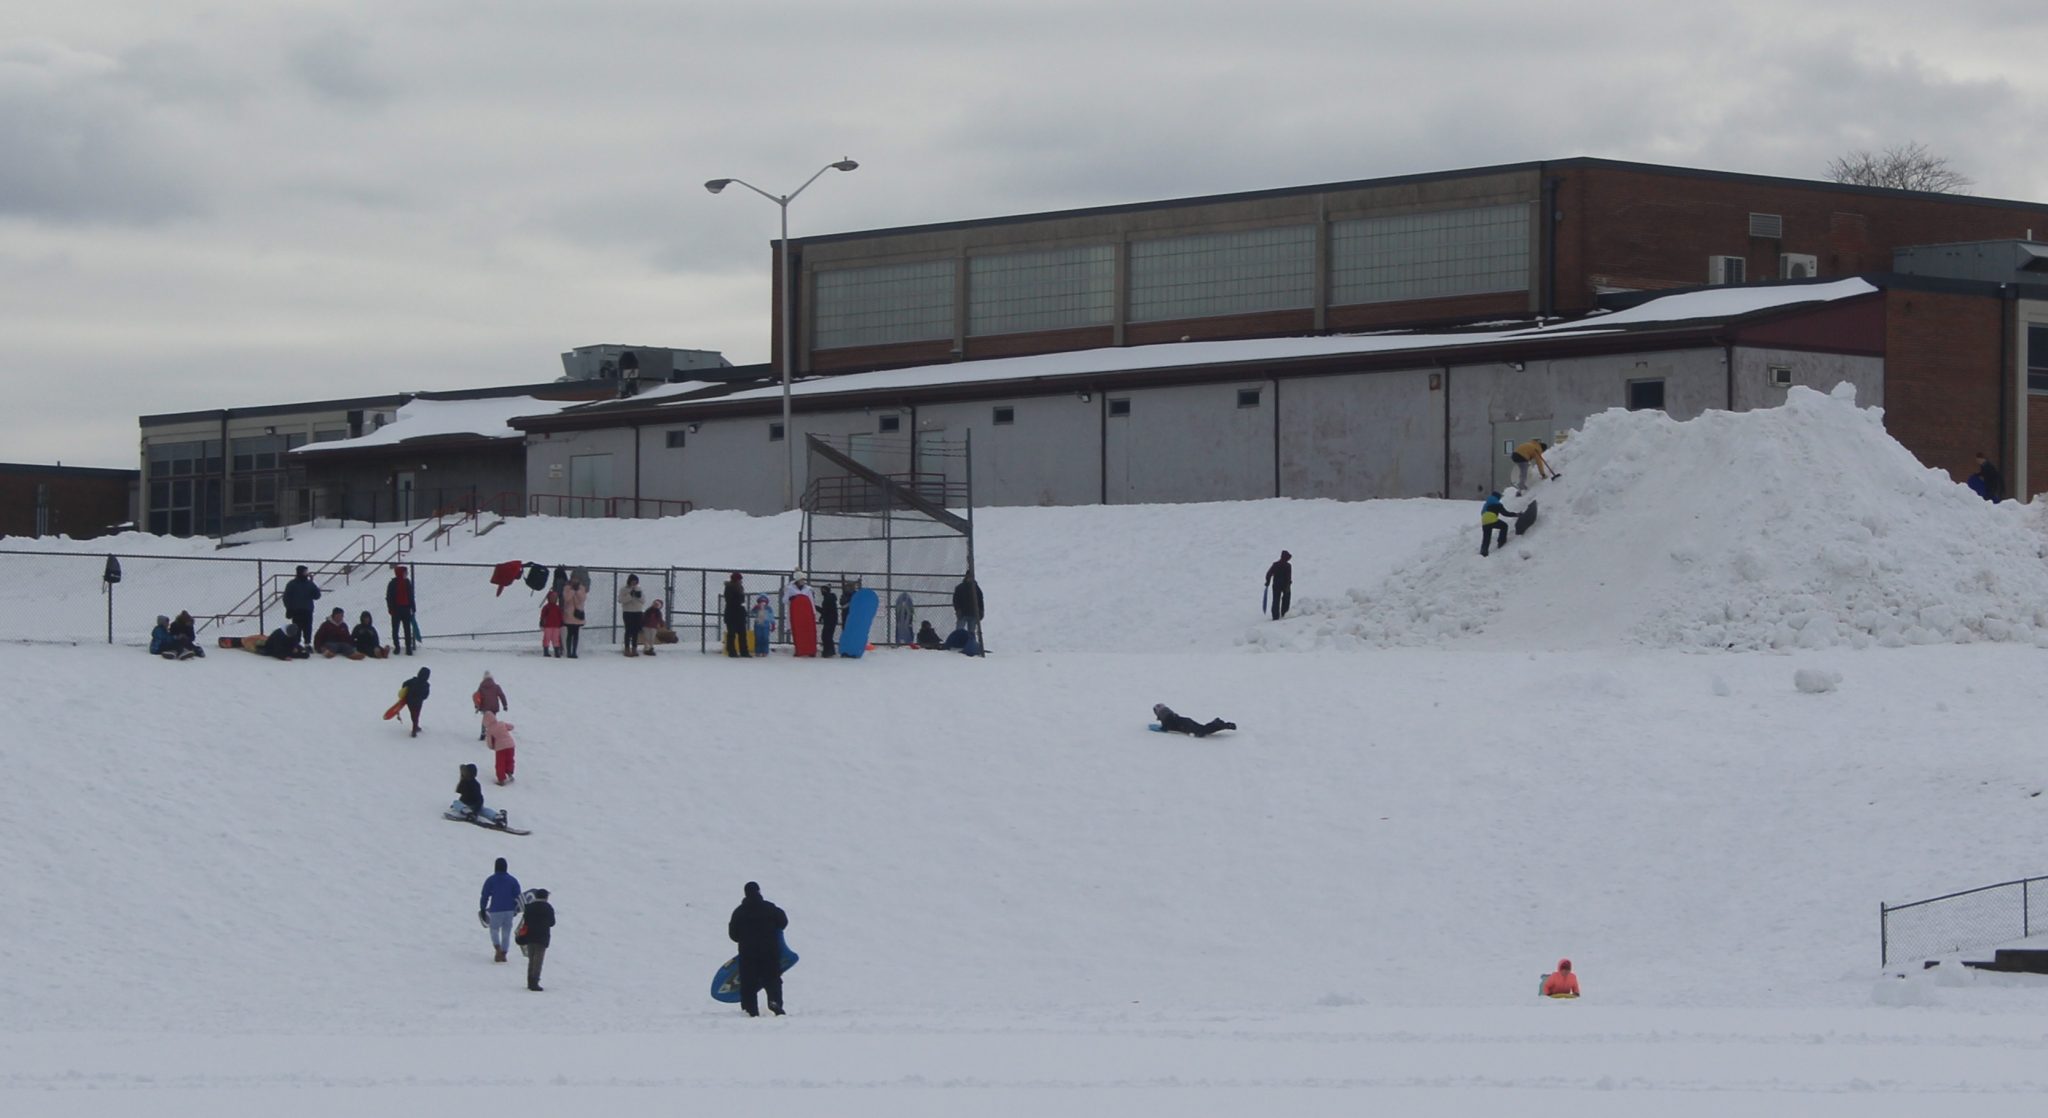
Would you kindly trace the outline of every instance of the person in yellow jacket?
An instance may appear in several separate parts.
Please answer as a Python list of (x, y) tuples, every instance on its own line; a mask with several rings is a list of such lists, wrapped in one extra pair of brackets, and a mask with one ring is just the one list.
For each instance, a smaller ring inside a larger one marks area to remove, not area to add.
[(1549, 447), (1549, 443), (1539, 440), (1530, 440), (1517, 445), (1510, 455), (1516, 469), (1516, 488), (1527, 490), (1529, 468), (1532, 463), (1537, 467), (1540, 479), (1548, 479), (1555, 476), (1542, 455)]

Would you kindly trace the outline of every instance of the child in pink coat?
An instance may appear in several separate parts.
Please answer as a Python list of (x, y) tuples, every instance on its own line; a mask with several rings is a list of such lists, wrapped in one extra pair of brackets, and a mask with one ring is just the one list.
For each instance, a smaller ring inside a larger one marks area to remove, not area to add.
[(513, 725), (499, 720), (496, 714), (485, 710), (482, 715), (487, 743), (494, 752), (496, 784), (504, 785), (513, 781), (515, 766), (515, 743), (512, 736)]

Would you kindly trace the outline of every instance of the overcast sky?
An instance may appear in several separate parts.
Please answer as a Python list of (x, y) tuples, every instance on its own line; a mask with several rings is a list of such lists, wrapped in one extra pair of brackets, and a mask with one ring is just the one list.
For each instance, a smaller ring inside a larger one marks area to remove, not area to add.
[(2048, 200), (2048, 4), (2041, 0), (1557, 3), (1352, 0), (877, 0), (700, 3), (695, 0), (73, 0), (0, 0), (0, 331), (9, 393), (0, 414), (0, 460), (134, 467), (140, 414), (553, 379), (565, 349), (604, 341), (720, 350), (737, 364), (767, 360), (771, 203), (740, 189), (709, 196), (702, 180), (733, 175), (779, 194), (843, 155), (862, 167), (821, 179), (790, 208), (794, 236), (1584, 155), (1815, 179), (1840, 152), (1917, 139), (1947, 157), (1989, 197)]

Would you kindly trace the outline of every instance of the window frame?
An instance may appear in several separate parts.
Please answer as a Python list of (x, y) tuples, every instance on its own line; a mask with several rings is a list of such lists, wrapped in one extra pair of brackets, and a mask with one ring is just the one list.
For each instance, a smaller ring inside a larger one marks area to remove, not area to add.
[(1015, 405), (997, 405), (992, 407), (991, 414), (991, 422), (993, 426), (1010, 426), (1015, 424)]
[[(1631, 411), (1649, 410), (1666, 411), (1666, 403), (1668, 392), (1668, 378), (1661, 376), (1656, 377), (1632, 378), (1625, 381), (1624, 403), (1625, 409)], [(1658, 402), (1654, 405), (1639, 405), (1637, 401), (1637, 390), (1655, 385)]]

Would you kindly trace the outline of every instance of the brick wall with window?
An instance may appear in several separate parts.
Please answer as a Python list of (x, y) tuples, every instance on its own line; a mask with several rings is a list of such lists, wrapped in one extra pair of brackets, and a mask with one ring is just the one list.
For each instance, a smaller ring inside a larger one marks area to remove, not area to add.
[(1886, 429), (1926, 465), (1945, 470), (1959, 482), (1974, 472), (1977, 452), (2001, 459), (1998, 423), (2000, 397), (2007, 377), (2000, 367), (2001, 302), (1995, 297), (1893, 289), (1886, 294), (1885, 417)]

